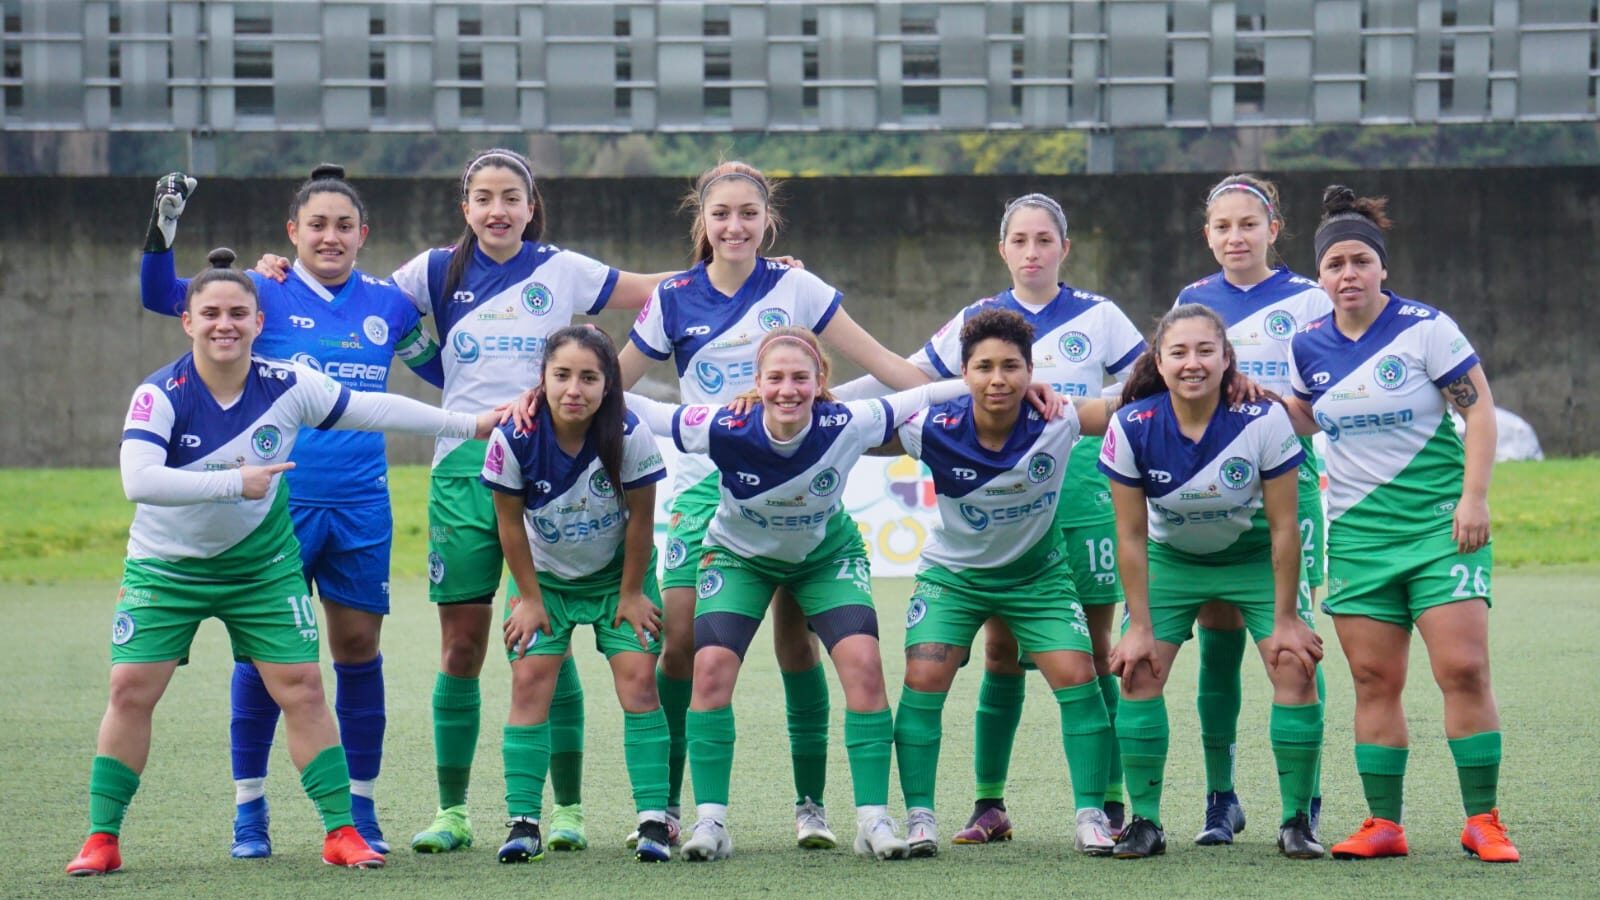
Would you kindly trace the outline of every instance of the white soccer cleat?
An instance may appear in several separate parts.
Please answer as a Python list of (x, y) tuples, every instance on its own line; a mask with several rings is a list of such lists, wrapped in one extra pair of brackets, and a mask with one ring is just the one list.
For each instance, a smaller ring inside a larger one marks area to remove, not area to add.
[(857, 854), (882, 860), (901, 859), (909, 858), (911, 851), (910, 845), (896, 833), (895, 822), (886, 814), (875, 814), (868, 817), (863, 817), (858, 824), (858, 831), (854, 843), (854, 849)]
[(1109, 819), (1101, 808), (1086, 808), (1078, 811), (1076, 817), (1075, 849), (1082, 853), (1092, 856), (1111, 856), (1116, 842), (1111, 835)]
[(808, 849), (834, 849), (838, 843), (837, 838), (828, 825), (825, 808), (807, 797), (804, 802), (795, 806), (795, 817), (798, 847)]
[(697, 820), (692, 829), (690, 838), (682, 845), (681, 855), (684, 860), (697, 862), (727, 859), (731, 856), (732, 848), (731, 837), (724, 822), (714, 819), (702, 817)]
[(920, 808), (913, 808), (908, 811), (906, 840), (909, 846), (910, 856), (914, 858), (931, 857), (937, 855), (939, 842), (935, 817), (932, 809)]

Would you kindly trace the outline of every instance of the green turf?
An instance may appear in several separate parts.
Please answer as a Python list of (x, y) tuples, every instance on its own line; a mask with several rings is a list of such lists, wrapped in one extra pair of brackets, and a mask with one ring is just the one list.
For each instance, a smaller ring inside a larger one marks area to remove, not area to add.
[[(937, 859), (888, 864), (858, 860), (847, 851), (803, 852), (792, 847), (789, 776), (778, 683), (766, 638), (758, 637), (736, 699), (741, 734), (733, 782), (735, 857), (724, 864), (645, 866), (633, 863), (619, 846), (632, 821), (620, 746), (621, 722), (601, 658), (582, 640), (575, 642), (588, 694), (589, 750), (586, 782), (591, 850), (526, 866), (498, 866), (492, 853), (503, 836), (499, 730), (509, 693), (506, 670), (492, 654), (484, 683), (485, 713), (472, 806), (479, 844), (463, 854), (420, 858), (403, 847), (434, 811), (428, 697), (437, 655), (437, 630), (420, 578), (396, 579), (395, 604), (385, 633), (390, 725), (378, 806), (389, 837), (399, 848), (383, 872), (332, 871), (319, 862), (320, 832), (279, 743), (269, 784), (277, 855), (267, 862), (228, 859), (232, 799), (227, 748), (228, 654), (224, 630), (214, 621), (202, 626), (191, 666), (180, 673), (157, 713), (153, 758), (125, 827), (125, 872), (107, 879), (71, 880), (61, 873), (84, 833), (87, 770), (105, 690), (113, 583), (10, 587), (5, 594), (6, 627), (0, 638), (0, 683), (6, 685), (0, 783), (6, 814), (0, 821), (0, 892), (8, 896), (126, 896), (348, 897), (353, 889), (432, 897), (505, 896), (554, 888), (563, 896), (749, 896), (1043, 897), (1090, 892), (1097, 896), (1593, 896), (1600, 881), (1592, 812), (1600, 806), (1593, 764), (1593, 649), (1600, 636), (1600, 567), (1529, 568), (1498, 574), (1493, 619), (1495, 678), (1507, 735), (1500, 807), (1527, 861), (1516, 867), (1492, 867), (1464, 858), (1456, 846), (1462, 814), (1438, 703), (1418, 641), (1409, 700), (1413, 745), (1407, 809), (1410, 859), (1367, 863), (1294, 863), (1278, 858), (1273, 845), (1277, 790), (1266, 735), (1268, 696), (1264, 675), (1248, 674), (1238, 782), (1251, 822), (1235, 847), (1200, 849), (1189, 843), (1201, 819), (1203, 780), (1193, 708), (1194, 652), (1181, 653), (1172, 684), (1173, 749), (1163, 815), (1170, 829), (1168, 857), (1140, 862), (1086, 859), (1073, 854), (1057, 716), (1042, 681), (1032, 677), (1008, 798), (1019, 831), (1013, 843), (988, 847), (943, 847)], [(1335, 840), (1356, 827), (1364, 813), (1352, 760), (1350, 678), (1331, 638), (1324, 832)], [(951, 693), (938, 798), (945, 841), (964, 819), (971, 790), (971, 719), (978, 677), (967, 670)], [(883, 580), (877, 584), (889, 682), (898, 683), (907, 581)], [(852, 834), (841, 734), (842, 701), (835, 687), (829, 799), (840, 836)]]

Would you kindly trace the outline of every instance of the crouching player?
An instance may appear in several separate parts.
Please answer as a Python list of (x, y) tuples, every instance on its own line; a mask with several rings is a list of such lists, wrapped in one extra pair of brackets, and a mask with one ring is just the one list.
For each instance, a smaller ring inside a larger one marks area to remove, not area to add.
[(233, 251), (218, 249), (209, 256), (212, 267), (190, 281), (182, 321), (193, 350), (149, 377), (135, 392), (125, 423), (120, 456), (124, 490), (136, 507), (112, 631), (110, 695), (90, 773), (90, 836), (66, 870), (71, 875), (101, 875), (120, 869), (120, 826), (149, 756), (153, 711), (179, 665), (185, 662), (199, 622), (214, 615), (227, 625), (235, 659), (254, 663), (286, 722), (290, 755), (327, 829), (322, 859), (333, 866), (378, 867), (385, 861), (353, 827), (349, 772), (326, 701), (318, 665), (319, 627), (301, 572), (299, 548), (279, 478), (301, 426), (398, 431), (464, 438), (489, 432), (496, 414), (453, 414), (406, 398), (380, 393), (355, 392), (304, 366), (251, 357), (251, 347), (263, 323), (254, 283), (231, 268)]
[(513, 675), (511, 709), (504, 731), (503, 751), (510, 833), (497, 858), (506, 864), (540, 859), (544, 853), (539, 827), (543, 789), (551, 754), (549, 713), (559, 674), (577, 625), (593, 625), (598, 649), (608, 657), (624, 714), (624, 755), (639, 818), (636, 859), (653, 862), (671, 858), (666, 812), (669, 736), (654, 676), (662, 625), (653, 540), (654, 484), (665, 477), (665, 466), (650, 431), (625, 410), (617, 354), (604, 333), (586, 326), (568, 326), (553, 333), (546, 344), (541, 377), (545, 398), (527, 432), (507, 423), (491, 434), (481, 479), (492, 490), (500, 543), (514, 583), (502, 628)]
[(970, 316), (960, 330), (961, 373), (971, 395), (932, 407), (899, 427), (898, 446), (932, 470), (942, 527), (925, 551), (907, 614), (905, 683), (896, 717), (895, 739), (901, 783), (908, 809), (907, 839), (913, 856), (933, 856), (938, 849), (934, 802), (943, 706), (958, 668), (965, 662), (974, 637), (991, 616), (1003, 620), (1045, 677), (1059, 704), (1063, 742), (1071, 777), (1076, 813), (1075, 848), (1090, 855), (1110, 856), (1114, 843), (1103, 807), (1110, 768), (1111, 723), (1096, 677), (1087, 618), (1077, 597), (1061, 532), (1055, 525), (1067, 459), (1081, 432), (1104, 434), (1109, 404), (1097, 398), (1053, 421), (1022, 405), (1032, 376), (1033, 328), (1016, 312), (994, 308)]

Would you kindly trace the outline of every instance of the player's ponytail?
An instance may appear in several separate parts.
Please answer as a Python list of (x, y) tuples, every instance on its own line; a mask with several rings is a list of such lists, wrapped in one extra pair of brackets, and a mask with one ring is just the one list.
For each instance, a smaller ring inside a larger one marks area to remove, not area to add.
[(1235, 381), (1241, 377), (1237, 367), (1237, 357), (1227, 336), (1226, 324), (1215, 311), (1201, 304), (1190, 303), (1176, 306), (1162, 316), (1150, 337), (1147, 349), (1135, 360), (1122, 392), (1121, 405), (1126, 405), (1166, 391), (1168, 387), (1159, 369), (1158, 360), (1166, 333), (1177, 322), (1192, 318), (1202, 318), (1211, 323), (1223, 348), (1226, 367), (1223, 372), (1220, 387), (1221, 397), (1227, 398)]
[(242, 288), (253, 301), (257, 301), (257, 292), (255, 284), (247, 274), (231, 267), (238, 257), (230, 248), (220, 247), (210, 251), (207, 257), (208, 266), (190, 280), (184, 301), (184, 309), (188, 309), (193, 299), (208, 285), (219, 282), (227, 282), (235, 284)]
[[(595, 447), (596, 453), (621, 502), (625, 409), (620, 367), (616, 350), (606, 333), (590, 325), (570, 325), (553, 332), (546, 341), (539, 381), (546, 383), (545, 370), (556, 350), (568, 344), (575, 344), (591, 351), (599, 362), (604, 381), (604, 390), (600, 404), (588, 426), (589, 437)], [(547, 394), (543, 401), (548, 405), (556, 400)]]
[(297, 222), (301, 210), (313, 196), (323, 193), (336, 193), (348, 198), (357, 211), (359, 224), (363, 226), (367, 224), (366, 208), (357, 191), (345, 180), (346, 174), (344, 167), (331, 163), (321, 163), (312, 170), (307, 181), (303, 182), (294, 195), (289, 210), (289, 220)]

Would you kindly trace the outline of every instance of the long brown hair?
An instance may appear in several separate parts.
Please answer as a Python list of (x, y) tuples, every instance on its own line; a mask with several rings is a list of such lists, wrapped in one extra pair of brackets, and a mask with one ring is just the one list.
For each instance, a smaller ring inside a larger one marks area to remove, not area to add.
[[(623, 488), (621, 477), (624, 441), (624, 398), (617, 352), (609, 337), (602, 331), (588, 325), (570, 325), (553, 332), (547, 340), (541, 365), (540, 384), (545, 382), (545, 371), (555, 351), (571, 342), (594, 353), (605, 381), (602, 400), (588, 426), (588, 433), (594, 444), (597, 455), (620, 501)], [(546, 406), (555, 399), (545, 396)]]
[(1174, 324), (1185, 319), (1203, 318), (1212, 324), (1223, 347), (1227, 365), (1223, 373), (1220, 388), (1222, 397), (1226, 398), (1235, 379), (1241, 377), (1237, 367), (1237, 357), (1227, 335), (1226, 324), (1216, 312), (1201, 304), (1190, 303), (1177, 306), (1167, 312), (1158, 322), (1149, 339), (1149, 346), (1137, 359), (1123, 388), (1121, 404), (1126, 405), (1168, 390), (1165, 380), (1159, 370), (1158, 360), (1165, 334)]
[(740, 180), (755, 185), (760, 192), (768, 217), (764, 246), (770, 247), (775, 240), (782, 222), (775, 203), (779, 185), (766, 177), (759, 169), (739, 161), (724, 161), (702, 173), (680, 203), (680, 209), (692, 211), (693, 217), (690, 236), (692, 245), (691, 264), (708, 263), (713, 257), (713, 249), (707, 236), (704, 221), (704, 209), (706, 194), (713, 184), (731, 180)]

